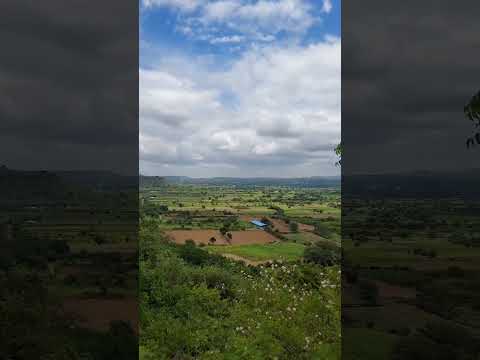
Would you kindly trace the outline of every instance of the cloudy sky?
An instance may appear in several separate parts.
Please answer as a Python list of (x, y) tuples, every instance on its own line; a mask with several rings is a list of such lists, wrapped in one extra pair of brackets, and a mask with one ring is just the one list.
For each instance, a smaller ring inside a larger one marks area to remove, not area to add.
[[(138, 27), (137, 6), (135, 2), (108, 0), (99, 2), (78, 0), (69, 1), (57, 0), (42, 2), (20, 0), (1, 3), (2, 27), (0, 38), (3, 49), (0, 59), (0, 164), (16, 169), (37, 170), (107, 170), (134, 175), (138, 175), (138, 105), (137, 101), (138, 71)], [(113, 8), (116, 16), (110, 16)]]
[(219, 176), (277, 176), (282, 177), (336, 175), (340, 170), (335, 164), (334, 146), (340, 139), (340, 98), (341, 76), (340, 7), (339, 1), (321, 0), (142, 0), (140, 23), (140, 173), (151, 175), (184, 175), (196, 177)]
[(468, 150), (465, 145), (466, 138), (471, 135), (473, 125), (464, 117), (463, 107), (480, 88), (478, 61), (480, 57), (480, 38), (478, 34), (477, 13), (471, 10), (478, 8), (478, 0), (465, 0), (460, 7), (448, 0), (442, 0), (387, 2), (381, 0), (348, 1), (342, 7), (342, 104), (342, 137), (344, 145), (342, 173), (382, 173), (407, 172), (423, 170), (434, 171), (453, 171), (464, 169), (478, 168), (480, 147)]

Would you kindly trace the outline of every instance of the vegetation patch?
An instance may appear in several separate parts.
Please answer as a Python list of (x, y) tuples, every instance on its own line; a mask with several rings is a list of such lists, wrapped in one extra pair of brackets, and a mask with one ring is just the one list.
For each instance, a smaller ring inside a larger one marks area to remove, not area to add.
[(276, 243), (270, 244), (263, 245), (259, 244), (245, 245), (235, 245), (209, 248), (209, 251), (221, 254), (233, 254), (252, 260), (260, 261), (271, 260), (279, 260), (292, 261), (300, 259), (303, 255), (305, 249), (304, 245), (293, 243)]

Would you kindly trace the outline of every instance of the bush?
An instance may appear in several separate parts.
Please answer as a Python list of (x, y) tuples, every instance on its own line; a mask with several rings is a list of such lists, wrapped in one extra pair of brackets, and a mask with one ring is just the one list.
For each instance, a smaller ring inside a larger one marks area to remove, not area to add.
[(49, 250), (53, 251), (55, 254), (60, 255), (64, 255), (69, 253), (70, 252), (70, 248), (67, 242), (68, 241), (62, 240), (54, 240), (56, 241), (52, 241), (49, 246)]
[(187, 240), (185, 245), (181, 246), (179, 252), (182, 259), (191, 264), (196, 265), (201, 265), (205, 263), (208, 257), (208, 255), (203, 249), (197, 248), (193, 240)]
[(341, 258), (340, 254), (340, 250), (336, 247), (326, 245), (322, 244), (317, 244), (310, 247), (305, 248), (304, 257), (305, 261), (325, 266), (332, 266), (340, 263)]
[(299, 223), (291, 222), (290, 221), (289, 227), (290, 231), (294, 232), (298, 232), (299, 227), (298, 224)]

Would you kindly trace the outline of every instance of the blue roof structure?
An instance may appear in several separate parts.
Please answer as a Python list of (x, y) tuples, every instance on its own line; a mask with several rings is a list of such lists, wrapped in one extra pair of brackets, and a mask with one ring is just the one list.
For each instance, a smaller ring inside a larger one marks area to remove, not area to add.
[(256, 220), (251, 220), (250, 222), (255, 225), (260, 227), (264, 227), (268, 225), (260, 221)]

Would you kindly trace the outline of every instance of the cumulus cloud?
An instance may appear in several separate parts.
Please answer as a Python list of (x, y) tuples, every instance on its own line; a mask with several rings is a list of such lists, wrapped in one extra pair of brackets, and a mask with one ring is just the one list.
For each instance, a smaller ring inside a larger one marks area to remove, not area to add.
[[(236, 39), (232, 41), (222, 41), (227, 43), (251, 40), (253, 41), (266, 42), (272, 41), (280, 32), (293, 36), (303, 33), (318, 20), (315, 14), (315, 8), (308, 0), (259, 0), (255, 1), (235, 0), (204, 1), (199, 0), (143, 0), (143, 9), (149, 9), (157, 7), (164, 7), (181, 11), (184, 15), (178, 19), (177, 29), (185, 35), (195, 39), (210, 42), (214, 39)], [(332, 6), (330, 0), (325, 0), (320, 12), (326, 13), (330, 12)]]
[(306, 176), (338, 173), (332, 148), (340, 139), (340, 38), (329, 38), (329, 40), (303, 47), (296, 46), (282, 47), (275, 46), (255, 47), (244, 53), (225, 70), (213, 70), (201, 60), (162, 58), (152, 70), (140, 69), (140, 149), (141, 171), (145, 173), (204, 176)]
[(291, 0), (269, 1), (262, 0), (254, 3), (243, 3), (239, 1), (228, 0), (207, 4), (200, 18), (200, 23), (223, 23), (230, 28), (244, 33), (255, 32), (267, 32), (276, 33), (280, 31), (298, 32), (302, 31), (311, 26), (313, 22), (313, 18), (310, 12), (311, 9), (310, 4), (301, 0)]

